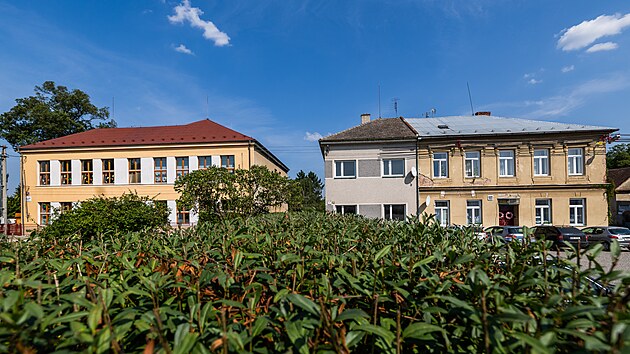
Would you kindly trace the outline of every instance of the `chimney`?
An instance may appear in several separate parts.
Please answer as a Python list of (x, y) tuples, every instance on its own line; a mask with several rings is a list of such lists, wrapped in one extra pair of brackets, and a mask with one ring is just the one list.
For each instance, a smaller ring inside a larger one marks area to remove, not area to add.
[(475, 111), (474, 116), (491, 116), (491, 112), (489, 111), (481, 111), (480, 112), (476, 112)]
[(371, 118), (371, 114), (367, 113), (363, 114), (361, 114), (361, 124), (364, 124), (370, 122)]

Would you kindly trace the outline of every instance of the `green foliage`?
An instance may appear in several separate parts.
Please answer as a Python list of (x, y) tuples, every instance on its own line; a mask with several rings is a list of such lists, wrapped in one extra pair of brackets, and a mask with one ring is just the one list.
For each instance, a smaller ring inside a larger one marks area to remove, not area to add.
[(606, 156), (607, 168), (610, 169), (628, 167), (630, 167), (630, 144), (617, 144), (608, 150)]
[(293, 182), (289, 179), (271, 171), (266, 166), (252, 166), (249, 170), (237, 169), (233, 173), (226, 169), (212, 166), (211, 168), (194, 171), (177, 179), (175, 183), (175, 190), (181, 194), (177, 202), (185, 208), (194, 210), (198, 213), (200, 221), (207, 221), (223, 219), (227, 217), (242, 216), (252, 216), (270, 212), (274, 208), (278, 208), (288, 203), (296, 193)]
[(315, 173), (311, 171), (307, 174), (300, 170), (296, 175), (295, 182), (299, 191), (298, 195), (299, 197), (298, 202), (289, 203), (289, 210), (296, 211), (304, 210), (319, 211), (325, 211), (325, 203), (322, 194), (324, 186), (320, 178)]
[[(601, 267), (595, 260), (601, 245), (585, 253), (591, 268), (583, 272), (573, 261), (579, 259), (573, 251), (568, 251), (569, 261), (550, 261), (546, 243), (521, 244), (513, 241), (504, 250), (461, 231), (448, 231), (433, 222), (417, 223), (388, 222), (322, 213), (277, 213), (248, 219), (238, 218), (171, 233), (157, 232), (100, 235), (81, 243), (77, 235), (68, 234), (54, 241), (0, 242), (0, 352), (142, 352), (203, 353), (212, 352), (343, 352), (429, 353), (456, 352), (536, 353), (619, 352), (630, 339), (630, 309), (626, 289), (630, 283), (629, 273)], [(586, 275), (598, 277), (605, 283), (617, 285), (610, 296), (597, 295), (582, 281)], [(613, 265), (619, 257), (620, 247), (612, 247)]]
[[(115, 127), (116, 123), (112, 120), (108, 120), (109, 113), (107, 108), (98, 108), (90, 102), (90, 97), (83, 91), (76, 89), (70, 91), (64, 86), (57, 86), (53, 81), (46, 81), (40, 86), (35, 86), (35, 96), (16, 99), (16, 105), (7, 112), (0, 115), (0, 136), (6, 140), (16, 150), (21, 146), (88, 130), (99, 127)], [(95, 126), (93, 121), (103, 121)]]
[(21, 211), (21, 194), (20, 187), (18, 184), (18, 186), (12, 195), (7, 198), (7, 212), (8, 218), (14, 218), (16, 213), (20, 213)]
[(41, 236), (50, 240), (62, 239), (68, 235), (78, 235), (83, 239), (89, 239), (102, 234), (114, 234), (141, 231), (145, 229), (154, 230), (168, 227), (168, 209), (165, 203), (156, 202), (148, 197), (141, 197), (134, 193), (126, 193), (119, 197), (109, 197), (99, 196), (86, 200), (75, 206), (71, 210), (61, 213), (57, 212), (51, 224), (42, 230)]

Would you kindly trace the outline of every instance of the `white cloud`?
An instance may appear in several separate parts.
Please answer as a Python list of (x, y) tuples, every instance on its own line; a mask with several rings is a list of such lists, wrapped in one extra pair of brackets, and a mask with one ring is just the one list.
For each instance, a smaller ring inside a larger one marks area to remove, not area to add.
[(543, 82), (543, 80), (538, 80), (533, 78), (528, 81), (528, 84), (534, 85), (539, 84)]
[(599, 43), (592, 46), (586, 50), (586, 52), (591, 53), (602, 51), (607, 51), (614, 50), (618, 48), (618, 44), (613, 42), (607, 42), (603, 43)]
[(615, 35), (621, 33), (621, 31), (630, 25), (630, 14), (623, 15), (617, 14), (613, 15), (602, 15), (593, 20), (585, 21), (568, 29), (561, 31), (562, 35), (558, 41), (557, 46), (564, 51), (569, 51), (581, 49), (587, 47), (602, 37)]
[(322, 138), (324, 137), (319, 133), (317, 132), (309, 133), (311, 132), (306, 132), (304, 138), (304, 140), (312, 142), (315, 142)]
[(566, 66), (561, 69), (562, 74), (563, 73), (567, 73), (573, 71), (575, 69), (574, 65), (569, 65), (571, 66)]
[(183, 0), (181, 4), (177, 5), (174, 9), (176, 15), (168, 16), (169, 21), (172, 23), (183, 23), (187, 21), (190, 23), (191, 27), (194, 27), (202, 29), (204, 38), (214, 41), (215, 46), (224, 46), (229, 44), (230, 37), (226, 33), (222, 32), (215, 26), (213, 22), (203, 20), (199, 17), (204, 13), (201, 9), (196, 7), (191, 7), (190, 0)]
[(180, 53), (191, 55), (194, 55), (194, 53), (183, 44), (178, 45), (180, 46), (174, 47), (174, 50)]

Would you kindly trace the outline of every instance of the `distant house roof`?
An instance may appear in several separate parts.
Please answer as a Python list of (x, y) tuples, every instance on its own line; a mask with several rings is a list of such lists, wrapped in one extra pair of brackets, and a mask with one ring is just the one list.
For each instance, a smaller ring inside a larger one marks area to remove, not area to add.
[(103, 128), (91, 130), (20, 147), (21, 151), (26, 150), (77, 147), (99, 147), (145, 145), (161, 145), (170, 144), (193, 143), (236, 142), (255, 140), (250, 137), (235, 131), (208, 119), (198, 121), (184, 125), (119, 128)]
[(630, 185), (624, 185), (630, 178), (630, 166), (625, 168), (609, 169), (608, 172), (608, 179), (614, 186), (616, 191), (630, 191)]
[(445, 137), (450, 136), (464, 136), (526, 134), (541, 134), (575, 132), (591, 132), (598, 131), (602, 133), (610, 133), (619, 129), (609, 127), (562, 123), (546, 121), (479, 115), (481, 116), (454, 116), (434, 118), (406, 118), (406, 120), (418, 133), (421, 138)]
[(393, 140), (416, 139), (416, 134), (411, 126), (402, 118), (379, 118), (332, 135), (320, 139), (320, 142), (353, 141), (370, 141)]

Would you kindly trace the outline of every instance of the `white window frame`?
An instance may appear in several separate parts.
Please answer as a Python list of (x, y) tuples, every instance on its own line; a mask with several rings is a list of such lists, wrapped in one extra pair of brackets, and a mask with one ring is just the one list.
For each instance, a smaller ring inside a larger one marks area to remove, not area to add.
[[(534, 176), (549, 176), (550, 168), (549, 161), (550, 149), (535, 149), (533, 158), (534, 160)], [(541, 151), (545, 154), (537, 156), (536, 153)]]
[[(571, 198), (569, 201), (569, 224), (573, 226), (582, 226), (586, 225), (586, 199), (582, 198)], [(579, 220), (581, 215), (581, 223)]]
[[(333, 162), (334, 174), (334, 178), (339, 179), (349, 179), (356, 178), (357, 174), (357, 160), (336, 160), (334, 161)], [(342, 174), (343, 175), (339, 175), (338, 172), (339, 172), (343, 173), (344, 167), (343, 169), (343, 165), (347, 163), (351, 163), (354, 164), (354, 175), (350, 175), (346, 176)], [(338, 171), (337, 167), (337, 163), (341, 163), (340, 168), (341, 171)]]
[[(407, 207), (406, 204), (384, 204), (383, 207), (383, 219), (388, 220), (398, 220), (402, 221), (406, 220)], [(392, 213), (393, 207), (397, 207), (402, 205), (403, 209), (403, 218), (401, 219), (394, 219), (392, 218), (393, 212)], [(389, 211), (387, 210), (389, 207)]]
[[(482, 200), (467, 200), (466, 207), (466, 219), (468, 225), (483, 225), (482, 210)], [(478, 217), (479, 223), (474, 222)], [(479, 204), (477, 205), (472, 205), (472, 203)]]
[[(481, 176), (481, 162), (480, 164), (481, 156), (481, 151), (471, 151), (465, 152), (464, 165), (464, 173), (466, 178), (476, 178)], [(470, 171), (470, 175), (467, 166), (469, 162), (471, 167)], [(475, 164), (477, 167), (477, 174), (475, 174)], [(475, 156), (468, 156), (471, 155), (477, 155)]]
[[(342, 205), (335, 205), (335, 213), (342, 214), (340, 215), (344, 215), (347, 213), (351, 215), (359, 215), (358, 205), (346, 204)], [(348, 207), (354, 207), (355, 211), (354, 213), (349, 213), (344, 210)], [(341, 211), (340, 211), (336, 208), (341, 208)]]
[[(535, 224), (538, 225), (552, 224), (552, 199), (535, 199)], [(546, 218), (544, 217), (546, 213)]]
[[(449, 152), (435, 152), (432, 154), (433, 164), (432, 162), (433, 172), (433, 178), (448, 178), (449, 174), (448, 167), (448, 158)], [(445, 157), (436, 157), (436, 155), (442, 155)]]
[[(381, 164), (382, 170), (382, 177), (403, 177), (405, 174), (406, 168), (405, 159), (403, 158), (396, 158), (392, 159), (383, 159)], [(395, 161), (401, 161), (403, 169), (402, 173), (398, 174), (396, 174), (392, 173), (392, 169), (393, 165), (391, 164)]]
[[(580, 175), (584, 175), (584, 148), (569, 148), (567, 152), (567, 167), (568, 175), (573, 176)], [(579, 154), (576, 154), (577, 151), (579, 151)]]
[[(499, 150), (499, 177), (515, 177), (515, 150)], [(502, 154), (506, 155), (508, 156), (502, 156)], [(511, 167), (511, 172), (510, 170)]]
[[(448, 226), (450, 223), (450, 202), (447, 200), (436, 200), (434, 205), (435, 209), (436, 220), (440, 223), (441, 226)], [(439, 203), (442, 205), (438, 206), (438, 204)]]

